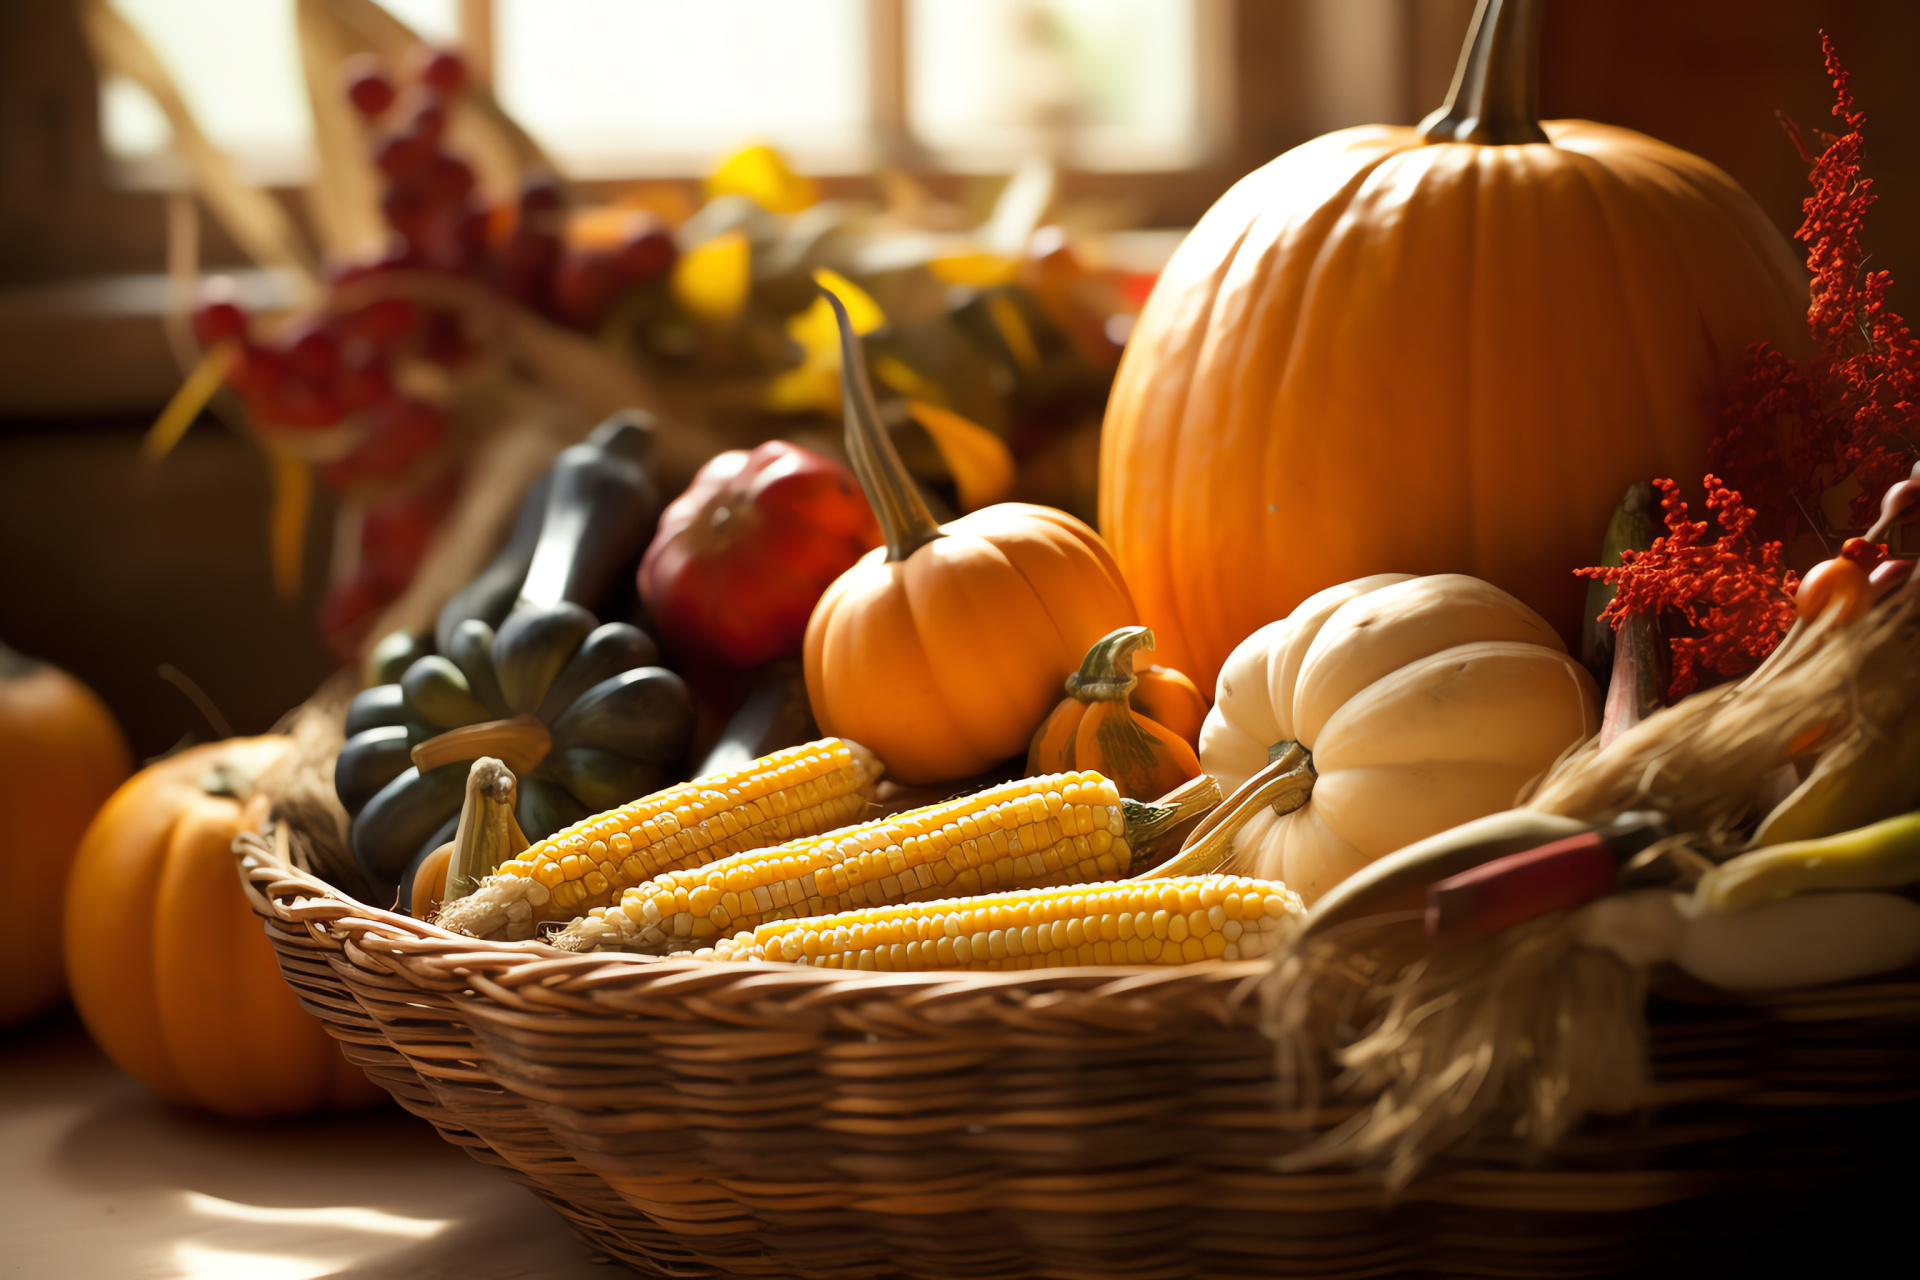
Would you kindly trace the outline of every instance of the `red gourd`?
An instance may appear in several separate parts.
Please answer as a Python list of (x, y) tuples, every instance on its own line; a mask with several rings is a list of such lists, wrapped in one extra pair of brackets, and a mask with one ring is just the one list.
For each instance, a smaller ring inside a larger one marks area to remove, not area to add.
[(810, 614), (828, 585), (880, 542), (879, 527), (854, 475), (838, 462), (788, 442), (777, 440), (717, 455), (701, 469), (686, 492), (667, 507), (638, 572), (638, 589), (662, 637), (681, 654), (717, 657), (729, 665), (743, 668), (799, 654)]

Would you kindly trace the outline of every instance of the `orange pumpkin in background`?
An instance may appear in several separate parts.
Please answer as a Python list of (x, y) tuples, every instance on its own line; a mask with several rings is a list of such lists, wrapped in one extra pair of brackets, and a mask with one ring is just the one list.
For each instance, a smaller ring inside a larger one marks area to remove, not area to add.
[(944, 525), (936, 525), (897, 455), (874, 406), (861, 350), (839, 299), (827, 294), (841, 327), (847, 440), (851, 460), (888, 544), (867, 554), (828, 588), (809, 619), (803, 661), (809, 698), (821, 733), (853, 739), (876, 753), (892, 779), (918, 785), (963, 778), (1026, 751), (1032, 734), (1058, 698), (1062, 683), (1097, 639), (1137, 618), (1125, 583), (1100, 537), (1075, 517), (1050, 508), (1010, 502), (986, 507)]
[(1326, 586), (1383, 571), (1468, 573), (1500, 585), (1543, 614), (1567, 640), (1577, 638), (1584, 586), (1570, 571), (1587, 561), (1626, 485), (1649, 476), (1702, 474), (1715, 394), (1750, 343), (1765, 339), (1791, 354), (1805, 346), (1806, 278), (1781, 234), (1731, 178), (1704, 160), (1632, 131), (1581, 121), (1536, 122), (1538, 0), (1483, 0), (1448, 105), (1419, 128), (1370, 126), (1339, 131), (1296, 148), (1236, 184), (1194, 228), (1161, 276), (1128, 343), (1105, 417), (1100, 473), (1100, 522), (1166, 661), (1210, 688), (1227, 654), (1248, 634)]
[(0, 644), (0, 812), (7, 814), (7, 835), (0, 843), (0, 864), (19, 908), (0, 936), (0, 969), (7, 976), (0, 988), (0, 1027), (16, 1025), (54, 1006), (64, 989), (58, 913), (50, 904), (60, 901), (70, 864), (90, 820), (131, 769), (126, 743), (111, 714), (90, 690), (59, 669), (28, 659)]
[(230, 846), (244, 826), (243, 801), (254, 779), (291, 747), (291, 738), (232, 739), (187, 750), (145, 769), (114, 793), (87, 830), (69, 879), (65, 909), (67, 978), (78, 1010), (96, 1042), (118, 1065), (169, 1101), (241, 1118), (303, 1114), (320, 1108), (366, 1106), (387, 1096), (346, 1059), (319, 1021), (301, 1009), (284, 979), (261, 923), (248, 906)]

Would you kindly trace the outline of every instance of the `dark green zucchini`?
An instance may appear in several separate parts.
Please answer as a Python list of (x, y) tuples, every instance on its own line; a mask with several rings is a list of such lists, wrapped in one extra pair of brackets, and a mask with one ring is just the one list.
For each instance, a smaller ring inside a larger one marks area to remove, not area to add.
[(334, 782), (336, 793), (345, 809), (351, 814), (359, 812), (374, 795), (410, 766), (411, 738), (405, 725), (383, 725), (364, 730), (347, 741), (336, 760)]
[(642, 761), (663, 764), (684, 755), (695, 722), (690, 694), (680, 677), (660, 667), (647, 667), (627, 671), (597, 684), (568, 707), (550, 726), (556, 752), (579, 746), (598, 748)]
[(438, 615), (433, 633), (439, 652), (451, 654), (454, 632), (462, 622), (474, 619), (496, 628), (517, 601), (544, 524), (551, 481), (544, 472), (529, 488), (505, 543), (489, 564), (474, 579), (447, 601)]
[(375, 686), (361, 691), (350, 702), (344, 728), (345, 735), (350, 738), (371, 727), (402, 724), (406, 718), (403, 695), (399, 683)]
[(354, 858), (378, 900), (391, 901), (402, 873), (426, 840), (460, 809), (469, 763), (460, 762), (441, 766), (423, 775), (411, 765), (373, 796), (352, 821), (349, 839)]
[[(645, 547), (659, 516), (659, 492), (643, 464), (651, 448), (653, 425), (649, 414), (628, 410), (607, 419), (584, 442), (561, 451), (549, 473), (550, 485), (541, 532), (514, 607), (550, 608), (564, 602), (595, 608), (615, 581)], [(511, 684), (503, 665), (503, 683)]]
[(819, 736), (811, 711), (802, 665), (798, 659), (782, 659), (766, 665), (756, 676), (751, 693), (729, 720), (693, 775), (699, 777), (733, 771), (775, 751), (813, 740)]

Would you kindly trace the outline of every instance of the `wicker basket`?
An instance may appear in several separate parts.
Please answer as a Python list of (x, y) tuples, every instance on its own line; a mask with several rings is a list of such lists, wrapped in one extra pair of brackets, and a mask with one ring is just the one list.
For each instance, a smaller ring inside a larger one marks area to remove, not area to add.
[(1703, 992), (1655, 997), (1650, 1008), (1655, 1095), (1639, 1115), (1584, 1124), (1542, 1159), (1487, 1124), (1392, 1198), (1365, 1172), (1275, 1173), (1272, 1162), (1346, 1117), (1348, 1109), (1284, 1117), (1273, 1104), (1274, 1049), (1259, 1030), (1258, 963), (1155, 971), (1055, 970), (1041, 974), (887, 975), (559, 953), (538, 943), (484, 943), (353, 901), (291, 865), (284, 826), (277, 841), (247, 836), (236, 847), (244, 880), (294, 989), (370, 1076), (454, 1143), (541, 1195), (595, 1248), (648, 1274), (679, 1276), (1146, 1277), (1194, 1276), (1595, 1275), (1705, 1255), (1720, 1263), (1761, 1224), (1807, 1220), (1810, 1187), (1841, 1193), (1908, 1151), (1920, 1089), (1920, 983), (1910, 976), (1748, 1001)]

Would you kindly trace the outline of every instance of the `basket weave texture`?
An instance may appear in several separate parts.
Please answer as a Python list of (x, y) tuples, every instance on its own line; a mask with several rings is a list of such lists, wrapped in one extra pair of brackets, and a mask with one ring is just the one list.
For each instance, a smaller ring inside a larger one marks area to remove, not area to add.
[(1272, 1164), (1354, 1113), (1351, 1105), (1285, 1116), (1275, 1107), (1273, 1046), (1260, 1031), (1259, 962), (1149, 971), (1093, 969), (1010, 974), (879, 974), (558, 952), (542, 944), (481, 942), (356, 902), (292, 865), (284, 824), (272, 839), (244, 835), (236, 845), (242, 877), (294, 990), (376, 1082), (455, 1144), (539, 1194), (594, 1248), (650, 1275), (997, 1277), (1367, 1276), (1388, 1274), (1597, 1275), (1639, 1265), (1652, 1238), (1671, 1262), (1682, 1225), (1705, 1221), (1700, 1206), (1801, 1189), (1826, 1172), (1850, 1172), (1912, 1117), (1920, 1094), (1920, 984), (1909, 976), (1761, 999), (1655, 999), (1650, 1010), (1654, 1095), (1639, 1115), (1586, 1123), (1543, 1158), (1491, 1123), (1472, 1134), (1393, 1198), (1365, 1171), (1274, 1172)]

